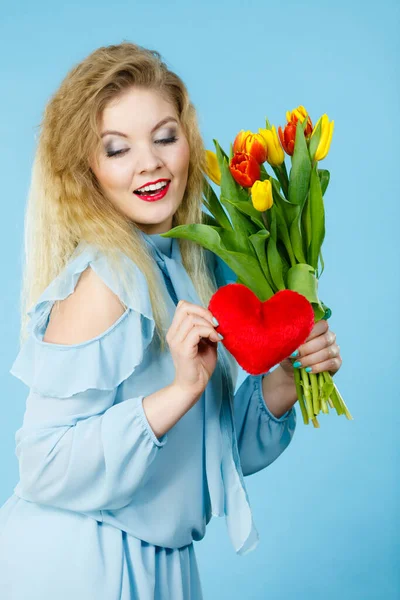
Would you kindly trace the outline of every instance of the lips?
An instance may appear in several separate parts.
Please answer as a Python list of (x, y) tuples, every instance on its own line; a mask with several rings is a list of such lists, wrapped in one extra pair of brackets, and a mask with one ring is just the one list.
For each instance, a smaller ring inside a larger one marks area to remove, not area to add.
[(155, 193), (151, 194), (137, 194), (135, 190), (134, 194), (140, 199), (145, 201), (150, 202), (156, 201), (162, 199), (167, 193), (169, 189), (170, 185), (170, 181), (168, 181), (165, 187)]
[(139, 192), (141, 192), (142, 188), (160, 183), (166, 183), (170, 182), (170, 180), (165, 178), (161, 178), (157, 180), (152, 182), (149, 182), (134, 190), (134, 193)]

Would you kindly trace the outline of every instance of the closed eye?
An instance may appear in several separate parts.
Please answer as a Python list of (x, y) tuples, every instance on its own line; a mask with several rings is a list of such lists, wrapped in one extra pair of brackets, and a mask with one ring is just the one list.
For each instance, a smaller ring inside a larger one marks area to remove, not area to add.
[[(176, 136), (172, 136), (174, 137), (171, 137), (155, 141), (156, 144), (168, 145), (169, 144), (175, 143), (178, 139)], [(107, 157), (113, 157), (122, 155), (126, 153), (129, 149), (127, 148), (115, 151), (108, 151), (107, 153)]]

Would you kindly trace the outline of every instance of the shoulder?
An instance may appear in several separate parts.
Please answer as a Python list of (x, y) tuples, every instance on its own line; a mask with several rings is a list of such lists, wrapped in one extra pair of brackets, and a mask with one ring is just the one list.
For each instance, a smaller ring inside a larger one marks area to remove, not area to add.
[(55, 302), (51, 310), (49, 321), (42, 340), (49, 343), (68, 344), (77, 344), (88, 340), (101, 334), (120, 318), (125, 311), (124, 305), (118, 295), (108, 287), (104, 280), (89, 264), (81, 274), (72, 293), (65, 298)]
[(122, 275), (128, 280), (128, 287), (123, 286), (121, 278), (105, 255), (96, 248), (87, 246), (83, 251), (73, 255), (59, 275), (52, 281), (29, 311), (28, 337), (21, 347), (9, 373), (20, 379), (33, 390), (46, 395), (65, 398), (88, 389), (112, 390), (133, 373), (142, 361), (145, 351), (153, 339), (155, 324), (148, 290), (143, 273), (124, 255), (122, 259)]

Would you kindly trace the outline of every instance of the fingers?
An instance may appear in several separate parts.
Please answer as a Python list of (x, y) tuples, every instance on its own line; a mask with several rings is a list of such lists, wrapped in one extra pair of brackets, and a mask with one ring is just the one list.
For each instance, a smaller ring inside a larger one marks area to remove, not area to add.
[(331, 371), (336, 372), (340, 367), (342, 363), (342, 360), (340, 356), (340, 346), (333, 344), (319, 351), (302, 357), (296, 357), (296, 368), (304, 367), (305, 368), (311, 368), (310, 372), (315, 373), (325, 371)]
[(329, 326), (325, 325), (322, 325), (317, 328), (320, 323), (326, 323), (326, 321), (319, 321), (314, 327), (309, 337), (304, 344), (298, 347), (299, 353), (296, 358), (296, 360), (301, 360), (301, 358), (319, 351), (329, 346), (334, 344), (336, 341), (336, 335), (333, 331), (329, 330)]
[(198, 345), (202, 338), (207, 338), (211, 341), (216, 342), (220, 341), (218, 334), (213, 328), (208, 326), (196, 325), (195, 327), (191, 328), (187, 335), (181, 342), (187, 347), (185, 348), (193, 350), (197, 353), (198, 349)]
[(169, 330), (169, 337), (174, 338), (177, 332), (180, 328), (181, 324), (188, 314), (195, 315), (199, 318), (196, 323), (210, 324), (213, 328), (217, 326), (212, 322), (213, 317), (212, 313), (207, 309), (199, 305), (182, 300), (177, 305), (173, 320)]
[(327, 321), (325, 320), (320, 320), (314, 325), (312, 330), (305, 342), (306, 343), (310, 340), (311, 340), (325, 333), (329, 330), (329, 325)]
[(207, 337), (213, 341), (220, 341), (218, 334), (215, 330), (214, 326), (210, 324), (207, 320), (197, 316), (194, 314), (190, 313), (185, 315), (172, 339), (173, 343), (181, 344), (185, 342), (188, 337), (190, 336), (191, 343), (197, 344), (201, 336), (202, 337)]

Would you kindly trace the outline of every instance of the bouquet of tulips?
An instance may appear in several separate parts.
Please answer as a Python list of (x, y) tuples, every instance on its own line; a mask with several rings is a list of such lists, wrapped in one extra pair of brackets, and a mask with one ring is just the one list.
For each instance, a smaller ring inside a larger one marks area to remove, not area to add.
[[(266, 118), (266, 128), (260, 128), (257, 133), (242, 130), (237, 134), (228, 156), (214, 139), (216, 153), (206, 149), (206, 176), (220, 188), (219, 198), (205, 176), (204, 181), (204, 203), (211, 215), (207, 215), (206, 223), (177, 226), (168, 232), (168, 236), (189, 239), (212, 251), (224, 261), (238, 277), (237, 281), (252, 290), (260, 301), (265, 301), (281, 290), (289, 289), (303, 295), (311, 304), (316, 321), (331, 316), (331, 311), (318, 297), (318, 280), (324, 269), (321, 248), (325, 234), (324, 195), (328, 186), (330, 175), (328, 170), (318, 168), (318, 163), (328, 155), (335, 123), (324, 113), (314, 126), (304, 107), (300, 106), (294, 110), (286, 113), (287, 123), (284, 128), (278, 127), (279, 139), (275, 128)], [(320, 412), (329, 413), (328, 405), (336, 410), (338, 415), (345, 414), (348, 419), (352, 418), (329, 372), (312, 374), (301, 368), (294, 370), (296, 388), (304, 423), (312, 422), (315, 427), (319, 427), (317, 416)], [(290, 156), (291, 166), (289, 175), (285, 163), (285, 153)], [(266, 162), (272, 170), (272, 175), (265, 167)]]

